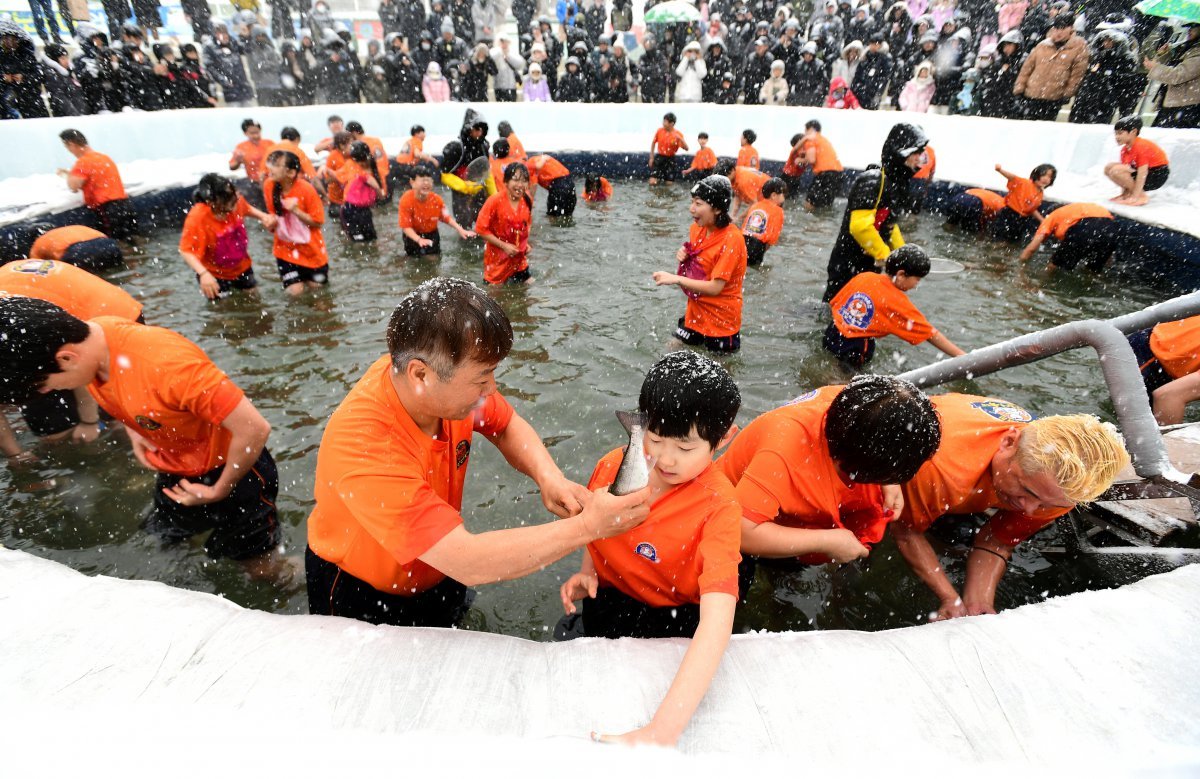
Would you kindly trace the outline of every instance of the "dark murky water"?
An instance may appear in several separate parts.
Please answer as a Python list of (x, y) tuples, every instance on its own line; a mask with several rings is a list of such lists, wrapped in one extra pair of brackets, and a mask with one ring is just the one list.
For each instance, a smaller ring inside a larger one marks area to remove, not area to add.
[[(441, 263), (403, 258), (394, 206), (376, 213), (380, 244), (364, 249), (344, 242), (335, 225), (326, 225), (333, 281), (328, 293), (288, 301), (278, 283), (267, 234), (251, 223), (251, 247), (261, 293), (208, 304), (177, 253), (178, 230), (160, 230), (127, 269), (108, 276), (144, 300), (147, 322), (175, 329), (197, 342), (245, 391), (274, 426), (270, 444), (281, 473), (279, 504), (288, 554), (302, 557), (316, 455), (325, 420), (367, 366), (384, 351), (384, 326), (393, 304), (413, 286), (438, 274), (481, 281), (481, 246), (444, 234)], [(534, 285), (493, 291), (514, 323), (517, 344), (498, 375), (502, 390), (534, 425), (569, 478), (585, 482), (598, 457), (623, 440), (612, 411), (634, 405), (644, 372), (661, 352), (685, 303), (675, 288), (654, 288), (651, 271), (671, 268), (689, 222), (686, 190), (617, 184), (614, 203), (594, 207), (581, 203), (571, 226), (536, 218), (531, 244)], [(235, 563), (208, 561), (196, 543), (165, 547), (138, 529), (148, 505), (154, 477), (137, 467), (122, 439), (107, 436), (89, 447), (38, 447), (43, 463), (29, 472), (0, 472), (0, 543), (68, 564), (84, 573), (150, 580), (223, 595), (245, 606), (286, 613), (307, 611), (302, 580), (289, 590), (247, 580)], [(901, 223), (907, 239), (968, 265), (961, 275), (926, 280), (912, 298), (937, 327), (966, 350), (1075, 319), (1113, 316), (1159, 301), (1163, 293), (1092, 275), (1046, 277), (1043, 259), (1022, 270), (1014, 251), (944, 232), (935, 214)], [(742, 353), (725, 361), (744, 393), (740, 424), (812, 387), (845, 378), (821, 347), (823, 269), (845, 205), (839, 201), (834, 212), (811, 216), (789, 202), (783, 239), (747, 277)], [(918, 623), (936, 605), (886, 540), (863, 568), (760, 571), (749, 607), (738, 617), (743, 629), (888, 628)], [(1011, 399), (1040, 414), (1112, 410), (1093, 353), (1080, 351), (954, 387)], [(546, 638), (560, 615), (558, 584), (578, 567), (577, 555), (521, 581), (482, 588), (469, 619), (472, 628), (535, 638)], [(533, 484), (507, 467), (499, 453), (485, 445), (474, 458), (463, 505), (468, 528), (485, 530), (547, 519)], [(1044, 557), (1039, 550), (1055, 542), (1051, 529), (1024, 546), (1001, 587), (998, 606), (1010, 606), (1088, 587), (1085, 572)], [(874, 369), (893, 373), (932, 361), (940, 352), (890, 339), (880, 342)], [(960, 553), (946, 563), (952, 578), (962, 576)]]

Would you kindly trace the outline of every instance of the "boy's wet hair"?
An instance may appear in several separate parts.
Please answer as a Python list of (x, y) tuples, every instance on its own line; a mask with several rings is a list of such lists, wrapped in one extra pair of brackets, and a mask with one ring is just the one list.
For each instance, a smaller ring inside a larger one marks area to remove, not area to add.
[(823, 130), (820, 122), (815, 119), (810, 119), (805, 124), (805, 130), (814, 130), (819, 133)]
[(709, 134), (706, 132), (701, 132), (697, 135), (698, 139), (705, 139), (705, 140), (709, 139)]
[(434, 174), (433, 170), (427, 165), (424, 164), (413, 166), (409, 178), (412, 180), (417, 178), (426, 177), (433, 178)]
[(677, 121), (677, 117), (673, 112), (669, 112), (663, 115), (664, 121), (667, 121), (674, 125)]
[(299, 131), (295, 128), (290, 126), (286, 126), (280, 130), (280, 139), (296, 142), (299, 142), (301, 138)]
[(88, 146), (87, 140), (83, 133), (74, 129), (66, 129), (59, 134), (60, 140), (66, 143), (70, 143), (82, 146)]
[(513, 345), (513, 331), (508, 317), (496, 301), (474, 284), (460, 279), (440, 277), (424, 282), (402, 299), (390, 318), (387, 331), (387, 341), (393, 369), (403, 373), (412, 359), (426, 363), (442, 380), (449, 380), (462, 362), (470, 358), (486, 364), (497, 364), (507, 356)]
[(247, 118), (241, 122), (241, 129), (243, 133), (247, 130), (252, 127), (258, 127), (261, 131), (261, 125), (251, 118)]
[(1032, 171), (1030, 175), (1030, 179), (1036, 182), (1039, 178), (1048, 173), (1051, 174), (1051, 180), (1048, 186), (1053, 185), (1056, 180), (1057, 174), (1057, 170), (1055, 166), (1047, 163), (1036, 166)]
[(352, 134), (361, 135), (365, 134), (365, 130), (360, 122), (356, 121), (351, 121), (345, 125), (345, 130)]
[(343, 122), (343, 118), (336, 114), (334, 115), (330, 115), (327, 119), (327, 125), (331, 124), (335, 122)]
[(734, 160), (727, 158), (720, 158), (713, 170), (714, 175), (721, 175), (730, 178), (736, 166), (736, 162)]
[(90, 335), (88, 324), (53, 304), (36, 298), (13, 296), (0, 299), (0, 404), (20, 404), (35, 398), (48, 377), (61, 372), (56, 356), (59, 349), (68, 344), (82, 343)]
[(732, 426), (740, 407), (741, 398), (737, 385), (724, 367), (709, 358), (688, 350), (680, 350), (661, 357), (648, 371), (640, 392), (639, 409), (647, 418), (647, 430), (653, 434), (670, 438), (683, 439), (689, 436), (694, 426), (697, 435), (715, 449)]
[(506, 119), (499, 122), (497, 127), (497, 131), (500, 136), (505, 138), (509, 135), (513, 134), (513, 129), (510, 123)]
[(193, 194), (193, 202), (207, 204), (211, 206), (215, 204), (225, 204), (236, 201), (238, 196), (236, 188), (230, 179), (215, 173), (208, 173), (201, 178), (196, 189)]
[(525, 164), (519, 161), (515, 161), (507, 165), (503, 171), (503, 180), (506, 185), (513, 179), (518, 177), (522, 177), (527, 180), (530, 180), (530, 174), (528, 169)]
[(503, 138), (500, 138), (493, 143), (492, 148), (493, 156), (497, 158), (503, 158), (508, 157), (511, 150), (509, 142)]
[(747, 143), (752, 144), (757, 140), (757, 136), (756, 132), (751, 129), (745, 129), (742, 134), (742, 138), (746, 140)]
[(931, 267), (930, 257), (920, 246), (910, 243), (900, 247), (890, 253), (886, 261), (885, 270), (888, 275), (894, 275), (902, 271), (909, 277), (924, 278), (929, 274)]
[(585, 179), (584, 188), (585, 192), (591, 192), (601, 190), (601, 177), (598, 173), (590, 172), (585, 174)]
[(940, 420), (929, 398), (912, 383), (894, 377), (863, 374), (854, 378), (835, 398), (826, 414), (825, 435), (831, 457), (853, 482), (869, 484), (899, 484), (909, 481), (936, 450), (941, 440)]
[(410, 135), (414, 136), (422, 132), (425, 132), (425, 128), (421, 125), (417, 124), (418, 125), (413, 125), (410, 129)]
[(1136, 132), (1140, 133), (1144, 126), (1143, 120), (1140, 117), (1133, 115), (1120, 118), (1114, 123), (1114, 131), (1132, 132)]
[(768, 198), (776, 194), (787, 195), (787, 185), (781, 178), (773, 177), (763, 184), (761, 193), (763, 198)]

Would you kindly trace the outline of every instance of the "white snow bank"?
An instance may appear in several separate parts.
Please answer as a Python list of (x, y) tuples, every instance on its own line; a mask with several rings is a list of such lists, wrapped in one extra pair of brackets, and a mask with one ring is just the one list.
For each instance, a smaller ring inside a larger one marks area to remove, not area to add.
[(246, 752), (278, 769), (325, 775), (322, 766), (382, 765), (400, 755), (394, 770), (441, 764), (446, 775), (529, 775), (535, 766), (584, 775), (672, 767), (705, 776), (726, 773), (748, 757), (758, 766), (853, 767), (910, 765), (941, 773), (936, 766), (1020, 763), (1041, 766), (1103, 766), (1103, 771), (1200, 763), (1200, 678), (1193, 664), (1200, 648), (1200, 566), (1188, 567), (1116, 590), (1080, 594), (987, 617), (877, 633), (835, 632), (735, 636), (711, 690), (679, 746), (684, 754), (724, 753), (701, 761), (600, 748), (581, 739), (593, 729), (616, 733), (643, 724), (663, 697), (686, 646), (685, 640), (587, 640), (556, 645), (485, 633), (380, 627), (338, 618), (275, 615), (241, 608), (220, 598), (153, 583), (88, 577), (25, 553), (0, 550), (0, 724), (10, 745), (5, 768), (19, 751), (50, 776), (58, 766), (127, 764), (198, 768)]
[[(741, 130), (753, 127), (760, 137), (755, 146), (766, 159), (783, 160), (789, 139), (811, 118), (819, 118), (845, 166), (860, 169), (876, 161), (886, 132), (898, 121), (912, 121), (924, 126), (937, 153), (937, 178), (1002, 190), (1004, 181), (992, 168), (997, 163), (1023, 175), (1043, 161), (1059, 167), (1059, 182), (1047, 192), (1051, 200), (1090, 200), (1106, 204), (1117, 191), (1103, 176), (1103, 165), (1119, 158), (1110, 126), (1018, 121), (940, 115), (757, 106), (667, 105), (497, 104), (476, 105), (491, 125), (491, 139), (500, 120), (508, 119), (529, 150), (629, 152), (648, 155), (653, 133), (667, 109), (675, 112), (690, 145), (699, 131), (707, 131), (719, 156), (736, 156)], [(211, 109), (26, 120), (0, 123), (0, 139), (7, 149), (21, 151), (4, 160), (5, 179), (0, 181), (0, 224), (16, 220), (21, 206), (40, 200), (45, 210), (59, 210), (79, 203), (60, 179), (41, 177), (73, 162), (55, 138), (67, 126), (82, 130), (95, 148), (115, 158), (124, 173), (136, 160), (151, 160), (150, 171), (130, 167), (128, 175), (148, 186), (173, 186), (198, 179), (198, 171), (227, 171), (228, 155), (241, 139), (240, 120), (253, 115), (272, 139), (285, 124), (297, 127), (308, 145), (328, 135), (324, 119), (333, 112), (362, 122), (369, 134), (381, 137), (394, 157), (414, 123), (428, 129), (427, 150), (438, 154), (446, 141), (457, 136), (467, 103), (406, 105), (364, 104), (291, 108)], [(1194, 216), (1200, 206), (1200, 131), (1145, 129), (1144, 135), (1164, 147), (1172, 163), (1170, 184), (1151, 195), (1151, 204), (1140, 208), (1113, 206), (1114, 213), (1200, 237), (1200, 224)]]

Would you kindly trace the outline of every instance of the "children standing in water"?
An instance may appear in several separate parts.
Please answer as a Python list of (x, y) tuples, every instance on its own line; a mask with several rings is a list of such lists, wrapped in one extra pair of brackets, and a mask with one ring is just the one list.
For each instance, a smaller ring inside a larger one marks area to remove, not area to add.
[(772, 178), (762, 187), (762, 199), (749, 208), (742, 227), (747, 249), (747, 265), (757, 266), (762, 263), (766, 250), (778, 242), (784, 221), (782, 206), (786, 199), (787, 185), (781, 178)]
[(406, 256), (440, 256), (440, 234), (438, 230), (438, 221), (444, 222), (453, 227), (464, 240), (475, 237), (475, 233), (463, 228), (445, 206), (441, 197), (433, 192), (433, 170), (423, 165), (419, 165), (413, 169), (409, 189), (399, 200), (399, 225), (402, 231)]
[(248, 290), (256, 288), (257, 283), (248, 251), (248, 237), (244, 219), (248, 215), (260, 221), (267, 230), (275, 229), (277, 218), (251, 206), (237, 191), (231, 180), (211, 172), (202, 177), (194, 194), (194, 204), (186, 217), (179, 245), (179, 251), (184, 261), (195, 274), (202, 294), (210, 301), (230, 295), (234, 289)]
[(683, 171), (683, 175), (686, 181), (697, 182), (712, 174), (718, 162), (718, 158), (712, 149), (708, 148), (709, 135), (705, 131), (697, 135), (698, 148), (688, 168)]
[(301, 174), (302, 168), (300, 159), (289, 151), (277, 150), (269, 155), (267, 161), (268, 178), (264, 185), (264, 195), (268, 212), (277, 217), (273, 251), (282, 283), (288, 295), (297, 296), (308, 290), (314, 290), (328, 284), (328, 259), (321, 230), (325, 217), (323, 205), (315, 189)]
[(997, 213), (990, 226), (991, 237), (1010, 242), (1018, 242), (1026, 240), (1044, 219), (1040, 211), (1045, 189), (1054, 184), (1057, 173), (1056, 168), (1049, 164), (1041, 164), (1033, 169), (1027, 179), (1007, 171), (998, 163), (994, 169), (1007, 179), (1007, 194), (1004, 199), (1004, 206)]
[(756, 132), (751, 129), (747, 129), (743, 131), (740, 140), (740, 147), (737, 159), (737, 166), (751, 168), (756, 170), (760, 170), (760, 160), (759, 155), (753, 144), (757, 138)]
[(506, 167), (503, 174), (504, 189), (489, 197), (476, 220), (475, 233), (486, 242), (484, 257), (484, 278), (489, 284), (530, 283), (531, 277), (528, 267), (528, 238), (530, 233), (532, 200), (529, 196), (530, 176), (527, 167), (519, 162), (513, 162)]
[(340, 215), (340, 223), (345, 234), (352, 242), (371, 242), (376, 240), (377, 236), (373, 220), (372, 209), (384, 192), (383, 183), (370, 147), (364, 142), (354, 141), (349, 145), (348, 156), (343, 166), (336, 174), (343, 188), (344, 200)]
[(676, 158), (678, 151), (689, 149), (682, 132), (676, 129), (676, 114), (669, 112), (664, 115), (662, 125), (655, 133), (650, 150), (649, 165), (652, 171), (649, 182), (652, 186), (660, 181), (669, 182), (675, 181), (678, 176), (678, 164)]
[(740, 333), (742, 317), (742, 287), (747, 264), (746, 245), (741, 232), (732, 222), (729, 211), (733, 196), (732, 186), (726, 176), (712, 175), (695, 185), (691, 191), (692, 199), (689, 211), (694, 221), (687, 240), (676, 255), (679, 265), (677, 274), (661, 271), (653, 273), (655, 285), (678, 285), (688, 299), (684, 317), (680, 317), (674, 337), (685, 344), (705, 347), (711, 351), (725, 353), (740, 350)]

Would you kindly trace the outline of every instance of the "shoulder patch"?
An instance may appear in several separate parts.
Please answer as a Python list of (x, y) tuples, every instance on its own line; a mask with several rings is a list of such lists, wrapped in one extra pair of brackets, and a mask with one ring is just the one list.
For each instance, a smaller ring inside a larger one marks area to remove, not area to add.
[(814, 398), (818, 395), (819, 391), (820, 390), (814, 389), (801, 394), (784, 405), (787, 406), (793, 405), (805, 402)]
[(854, 292), (838, 311), (838, 315), (847, 326), (857, 329), (866, 329), (874, 318), (875, 306), (870, 296), (862, 292)]
[(31, 259), (22, 261), (14, 268), (17, 272), (34, 275), (45, 276), (49, 274), (55, 266), (54, 260), (43, 260)]
[(987, 400), (971, 403), (971, 407), (976, 409), (995, 419), (1005, 422), (1024, 423), (1032, 421), (1033, 416), (1024, 409), (1009, 402), (998, 400)]
[(651, 544), (647, 542), (641, 542), (636, 545), (634, 550), (635, 554), (641, 556), (654, 563), (658, 563), (659, 559), (655, 547)]

